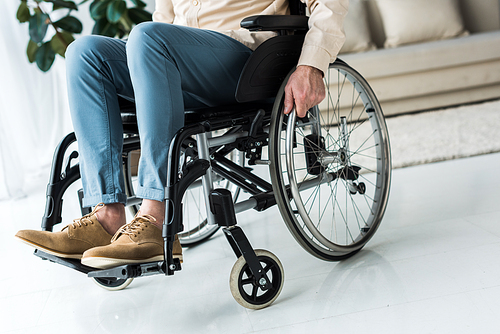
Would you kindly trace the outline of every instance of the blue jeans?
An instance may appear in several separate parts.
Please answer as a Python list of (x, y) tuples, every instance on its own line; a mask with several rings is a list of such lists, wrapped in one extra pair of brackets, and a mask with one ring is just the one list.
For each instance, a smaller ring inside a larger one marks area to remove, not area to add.
[(245, 63), (252, 51), (236, 40), (217, 32), (168, 24), (148, 22), (135, 26), (127, 41), (99, 36), (83, 36), (69, 46), (66, 55), (68, 91), (71, 114), (80, 154), (80, 169), (84, 192), (84, 206), (92, 206), (100, 203), (126, 203), (121, 159), (123, 139), (123, 131), (118, 103), (118, 95), (135, 102), (141, 145), (141, 155), (138, 172), (138, 184), (136, 195), (140, 198), (163, 201), (165, 196), (168, 150), (173, 135), (184, 125), (184, 109), (235, 103), (235, 92), (239, 76)]

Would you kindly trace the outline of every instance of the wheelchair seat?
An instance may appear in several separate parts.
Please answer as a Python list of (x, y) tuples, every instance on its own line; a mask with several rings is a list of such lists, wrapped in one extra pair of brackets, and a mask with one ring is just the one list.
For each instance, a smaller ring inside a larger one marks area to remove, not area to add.
[[(229, 119), (239, 115), (263, 109), (268, 115), (271, 112), (274, 102), (273, 100), (261, 100), (250, 102), (224, 105), (220, 106), (200, 108), (185, 110), (185, 126), (186, 126), (205, 121), (210, 119), (221, 118)], [(119, 97), (119, 101), (124, 134), (138, 134), (136, 111), (134, 102)]]

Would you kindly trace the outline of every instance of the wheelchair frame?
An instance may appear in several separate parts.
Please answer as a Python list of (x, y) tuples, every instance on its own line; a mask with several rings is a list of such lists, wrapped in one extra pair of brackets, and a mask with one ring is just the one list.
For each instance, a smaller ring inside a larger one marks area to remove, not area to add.
[[(254, 251), (242, 229), (236, 225), (236, 213), (252, 209), (262, 211), (278, 203), (282, 211), (284, 205), (277, 202), (275, 186), (225, 157), (227, 153), (235, 149), (245, 152), (250, 165), (272, 163), (262, 159), (262, 147), (269, 145), (269, 126), (273, 114), (280, 110), (278, 98), (273, 102), (266, 99), (282, 94), (287, 75), (297, 62), (304, 37), (303, 33), (287, 35), (288, 30), (307, 31), (307, 18), (303, 16), (291, 17), (293, 21), (284, 21), (263, 17), (246, 18), (241, 25), (253, 30), (281, 30), (281, 35), (267, 41), (252, 54), (240, 78), (236, 95), (240, 105), (186, 112), (186, 125), (175, 134), (170, 144), (166, 190), (166, 213), (162, 233), (164, 240), (165, 261), (117, 266), (111, 269), (99, 270), (82, 265), (78, 260), (60, 258), (36, 249), (34, 255), (64, 265), (93, 277), (97, 283), (110, 290), (119, 290), (128, 285), (133, 278), (158, 274), (172, 275), (182, 269), (179, 260), (173, 258), (172, 251), (175, 235), (183, 230), (182, 201), (185, 192), (192, 183), (201, 178), (207, 211), (207, 222), (222, 227), (225, 235), (238, 260), (235, 267), (239, 271), (231, 275), (231, 281), (236, 280), (236, 288), (231, 286), (234, 298), (243, 306), (256, 309), (268, 306), (278, 297), (284, 282), (282, 267), (275, 255), (266, 251)], [(80, 177), (79, 166), (71, 162), (79, 156), (74, 150), (65, 160), (67, 150), (76, 139), (72, 132), (62, 140), (55, 151), (49, 184), (47, 190), (45, 214), (42, 220), (42, 230), (52, 231), (54, 225), (62, 221), (62, 198), (68, 187)], [(355, 183), (360, 177), (358, 169), (347, 166), (348, 157), (338, 152), (334, 154), (324, 154), (320, 159), (344, 163), (347, 167), (328, 174), (330, 179), (319, 177), (300, 183), (300, 191), (313, 187), (322, 182), (329, 182), (337, 177), (349, 184), (351, 193), (365, 194), (361, 182)], [(384, 180), (386, 189), (381, 198), (381, 207), (376, 214), (376, 222), (372, 225), (365, 223), (366, 227), (361, 227), (363, 244), (342, 256), (322, 259), (338, 260), (354, 255), (373, 236), (384, 213), (390, 181), (390, 153), (387, 135), (382, 134), (382, 153), (386, 162)], [(121, 100), (124, 130), (132, 135), (125, 138), (123, 147), (124, 173), (130, 179), (129, 153), (140, 148), (138, 133), (133, 123), (134, 115), (133, 106)], [(212, 171), (251, 195), (249, 199), (234, 204), (231, 192), (225, 189), (213, 189)], [(253, 284), (252, 295), (246, 298), (240, 285), (243, 272)], [(381, 111), (367, 104), (366, 114), (378, 113), (375, 122), (386, 131)], [(281, 191), (289, 201), (296, 196), (297, 190), (284, 187)], [(210, 138), (208, 132), (229, 129), (221, 136)], [(82, 206), (83, 190), (78, 192), (83, 215), (91, 212)], [(141, 200), (130, 196), (126, 205), (138, 205)], [(179, 157), (189, 151), (196, 158), (190, 161)], [(185, 143), (196, 137), (196, 147), (191, 146), (186, 150)], [(308, 170), (313, 174), (324, 167), (308, 166)], [(345, 131), (348, 122), (344, 116), (340, 121)], [(265, 292), (259, 297), (255, 294), (258, 288)], [(306, 155), (318, 146), (305, 149)], [(276, 64), (285, 64), (276, 72)], [(291, 230), (298, 241), (304, 246), (302, 241)], [(256, 75), (256, 69), (261, 69), (261, 75)], [(133, 194), (133, 189), (126, 189), (128, 194)], [(348, 66), (340, 60), (336, 61), (343, 66)], [(377, 104), (375, 95), (370, 93)], [(320, 149), (326, 153), (325, 147)]]
[[(237, 146), (238, 141), (250, 139), (252, 146), (262, 141), (262, 124), (269, 121), (269, 108), (267, 115), (264, 109), (259, 109), (255, 112), (233, 113), (230, 117), (226, 115), (210, 120), (193, 120), (191, 124), (182, 128), (175, 136), (170, 145), (166, 193), (166, 214), (163, 229), (165, 261), (121, 266), (104, 270), (99, 270), (83, 265), (77, 260), (60, 258), (39, 250), (35, 250), (35, 255), (47, 260), (64, 265), (100, 280), (101, 284), (113, 289), (120, 287), (132, 278), (157, 274), (173, 275), (175, 271), (182, 270), (178, 259), (173, 259), (172, 248), (175, 235), (183, 230), (182, 223), (182, 200), (184, 193), (193, 182), (201, 177), (205, 192), (209, 194), (210, 201), (207, 206), (212, 208), (212, 215), (209, 213), (209, 221), (222, 227), (227, 239), (237, 258), (243, 257), (248, 265), (248, 269), (263, 290), (273, 289), (272, 281), (267, 276), (255, 252), (242, 229), (237, 226), (235, 214), (247, 210), (254, 209), (262, 211), (276, 204), (271, 184), (224, 157), (224, 153), (216, 152), (216, 148), (230, 144)], [(62, 203), (62, 196), (68, 187), (79, 178), (79, 164), (71, 165), (71, 160), (77, 158), (77, 153), (72, 151), (62, 174), (65, 153), (71, 144), (76, 141), (76, 136), (72, 133), (65, 137), (56, 149), (50, 181), (47, 191), (46, 213), (43, 219), (42, 229), (51, 231), (53, 226), (61, 221)], [(212, 189), (211, 173), (207, 171), (210, 167), (217, 173), (254, 196), (233, 206), (233, 200), (230, 192), (224, 189)], [(183, 142), (196, 135), (199, 158), (181, 168), (179, 159)], [(139, 138), (137, 136), (124, 139), (123, 156), (139, 148)], [(207, 132), (228, 128), (244, 128), (241, 133), (231, 133), (215, 138), (207, 138)], [(137, 204), (137, 198), (129, 198), (126, 206)], [(196, 114), (201, 119), (208, 115)], [(277, 291), (272, 293), (272, 297), (277, 297)], [(82, 195), (81, 189), (78, 195), (81, 201)], [(89, 210), (82, 208), (84, 215)], [(281, 290), (280, 282), (277, 287)]]

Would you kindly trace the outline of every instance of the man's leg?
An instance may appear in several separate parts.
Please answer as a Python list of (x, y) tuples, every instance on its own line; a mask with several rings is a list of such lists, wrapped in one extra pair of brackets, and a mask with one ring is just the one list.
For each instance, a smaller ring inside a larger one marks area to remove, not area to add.
[(127, 43), (127, 56), (136, 100), (138, 125), (141, 139), (141, 156), (139, 168), (137, 196), (162, 202), (165, 197), (164, 190), (166, 183), (168, 149), (172, 136), (183, 126), (185, 108), (222, 105), (236, 102), (234, 97), (239, 75), (252, 51), (236, 40), (216, 32), (161, 23), (150, 22), (141, 24), (134, 28)]
[(163, 241), (160, 228), (164, 218), (164, 202), (167, 171), (168, 149), (173, 136), (183, 125), (185, 108), (222, 105), (236, 102), (234, 97), (239, 75), (251, 52), (246, 46), (222, 34), (215, 32), (160, 23), (143, 23), (133, 30), (127, 43), (127, 58), (133, 85), (137, 111), (137, 117), (141, 143), (141, 157), (139, 167), (137, 196), (144, 198), (139, 217), (122, 229), (122, 233), (112, 245), (92, 249), (86, 252), (81, 263), (98, 268), (106, 268), (122, 264), (149, 261), (157, 261), (163, 259)]
[(80, 157), (80, 168), (84, 193), (84, 206), (94, 206), (99, 203), (109, 204), (96, 214), (107, 231), (112, 234), (125, 223), (125, 214), (124, 205), (126, 201), (126, 196), (124, 191), (121, 156), (123, 141), (123, 131), (118, 102), (118, 94), (133, 99), (133, 90), (127, 63), (125, 41), (99, 36), (85, 36), (72, 43), (68, 49), (66, 58), (67, 63), (68, 93), (72, 119), (78, 142)]
[(124, 205), (126, 198), (123, 189), (123, 179), (121, 167), (121, 157), (123, 134), (120, 114), (118, 104), (117, 93), (133, 98), (133, 91), (126, 62), (125, 41), (99, 36), (84, 36), (71, 44), (66, 54), (69, 99), (73, 123), (78, 142), (80, 157), (80, 169), (84, 191), (84, 205), (95, 206), (101, 202), (110, 204), (105, 206), (100, 205), (90, 214), (65, 227), (61, 232), (50, 232), (26, 230), (19, 231), (16, 236), (25, 243), (60, 257), (73, 258), (81, 258), (83, 252), (91, 248), (109, 244), (114, 233), (126, 223)]

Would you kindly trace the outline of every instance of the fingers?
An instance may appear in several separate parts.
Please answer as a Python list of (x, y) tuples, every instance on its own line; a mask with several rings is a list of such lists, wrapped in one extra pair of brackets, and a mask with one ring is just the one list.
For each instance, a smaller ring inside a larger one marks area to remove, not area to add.
[(307, 112), (309, 109), (306, 104), (305, 101), (305, 99), (295, 99), (295, 105), (296, 113), (299, 118), (301, 118), (305, 117)]
[(285, 88), (285, 93), (284, 108), (284, 112), (285, 114), (289, 114), (292, 110), (294, 105), (294, 99), (293, 92), (290, 86), (291, 85), (286, 84), (288, 85)]
[(295, 105), (296, 112), (298, 117), (302, 118), (306, 116), (308, 110), (321, 102), (325, 96), (325, 90), (321, 72), (314, 69), (312, 70), (305, 67), (299, 66), (295, 72), (290, 77), (285, 89), (284, 112), (286, 114), (290, 113)]
[(297, 88), (290, 84), (290, 88), (287, 90), (285, 87), (285, 99), (284, 103), (285, 107), (284, 109), (284, 113), (287, 114), (291, 112), (294, 106), (298, 117), (302, 118), (306, 116), (308, 110), (317, 104), (315, 102), (316, 99), (313, 97), (312, 101), (310, 96), (301, 90)]
[(309, 108), (306, 101), (306, 95), (298, 93), (294, 88), (293, 85), (287, 85), (285, 89), (284, 112), (285, 114), (289, 114), (292, 110), (294, 106), (298, 117), (304, 118)]
[(285, 88), (284, 113), (289, 114), (292, 110), (295, 105), (296, 114), (300, 117), (304, 117), (306, 114), (309, 108), (307, 105), (307, 94), (304, 90), (304, 88), (297, 84), (298, 80), (297, 82), (293, 74)]

